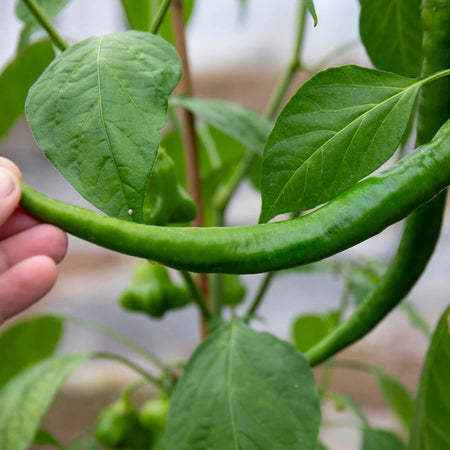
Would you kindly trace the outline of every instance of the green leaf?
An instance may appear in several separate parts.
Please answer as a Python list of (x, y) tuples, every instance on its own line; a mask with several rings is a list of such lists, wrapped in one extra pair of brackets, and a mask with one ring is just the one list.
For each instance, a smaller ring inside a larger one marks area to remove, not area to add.
[(14, 325), (4, 331), (0, 336), (0, 353), (1, 357), (0, 372), (0, 388), (3, 386), (12, 378), (27, 367), (35, 363), (52, 355), (58, 345), (62, 332), (62, 323), (60, 319), (52, 317), (39, 317), (37, 318), (25, 320)]
[(4, 136), (24, 111), (25, 100), (29, 89), (53, 59), (55, 55), (53, 48), (50, 41), (41, 41), (30, 46), (21, 54), (8, 65), (0, 75), (0, 139)]
[(181, 66), (179, 58), (172, 46), (156, 35), (134, 31), (127, 31), (88, 39), (71, 47), (56, 58), (30, 90), (26, 104), (27, 117), (37, 142), (55, 166), (87, 200), (106, 213), (117, 218), (142, 222), (145, 187), (159, 147), (160, 131), (167, 123), (167, 98), (178, 83), (181, 75)]
[(443, 314), (433, 335), (422, 371), (419, 390), (411, 432), (410, 450), (448, 450), (450, 443), (450, 385), (449, 381), (450, 367), (450, 306)]
[[(20, 35), (18, 47), (19, 54), (29, 45), (32, 35), (39, 30), (41, 26), (29, 9), (22, 0), (18, 0), (16, 4), (16, 14), (19, 19), (25, 23)], [(41, 8), (48, 19), (52, 19), (68, 4), (70, 0), (36, 0), (36, 2)]]
[(405, 450), (406, 448), (402, 441), (394, 434), (385, 430), (369, 428), (363, 428), (363, 437), (362, 450)]
[(34, 439), (34, 443), (35, 445), (46, 446), (52, 446), (58, 448), (63, 448), (63, 447), (54, 437), (51, 433), (46, 430), (42, 429), (38, 429), (35, 434)]
[[(149, 31), (152, 22), (163, 0), (120, 0), (125, 11), (130, 28), (139, 31)], [(172, 43), (174, 42), (172, 26), (171, 12), (168, 11), (160, 27), (159, 34), (166, 40)], [(186, 24), (188, 22), (192, 14), (194, 6), (194, 0), (183, 0), (183, 9)]]
[(421, 74), (423, 54), (422, 45), (421, 0), (360, 0), (361, 5), (360, 22), (360, 33), (362, 41), (372, 62), (377, 68), (410, 77), (417, 77)]
[(414, 413), (414, 401), (410, 393), (404, 385), (399, 380), (383, 371), (379, 370), (376, 374), (380, 389), (384, 396), (387, 402), (400, 419), (407, 431), (409, 431)]
[(278, 214), (311, 209), (333, 198), (379, 167), (392, 156), (400, 142), (420, 87), (426, 80), (411, 80), (389, 73), (353, 66), (344, 66), (320, 72), (303, 85), (292, 98), (280, 114), (270, 135), (264, 151), (261, 186), (262, 192), (262, 210), (260, 222), (266, 222)]
[(426, 337), (430, 337), (431, 335), (430, 329), (427, 323), (423, 317), (414, 305), (410, 301), (404, 300), (399, 304), (399, 308), (406, 313), (412, 325), (423, 332)]
[(266, 448), (281, 450), (292, 449), (313, 450), (316, 444), (320, 421), (320, 408), (312, 373), (305, 359), (289, 344), (267, 333), (253, 331), (237, 319), (218, 329), (197, 348), (185, 369), (184, 375), (174, 388), (167, 427), (166, 440), (167, 450), (214, 450), (244, 449), (248, 450)]
[(306, 7), (310, 13), (314, 21), (314, 26), (316, 26), (318, 22), (318, 20), (314, 4), (313, 0), (300, 0), (303, 1), (305, 3)]
[(52, 357), (29, 367), (13, 379), (0, 390), (0, 424), (1, 450), (25, 450), (31, 444), (43, 416), (64, 379), (88, 358), (86, 354), (74, 354)]
[(330, 333), (330, 332), (336, 325), (336, 313), (331, 313), (324, 315), (317, 315), (313, 314), (309, 315), (301, 315), (295, 320), (292, 329), (292, 335), (296, 347), (301, 353), (305, 353), (317, 343)]
[(183, 96), (172, 98), (171, 104), (178, 106), (182, 106), (188, 109), (194, 114), (206, 122), (235, 139), (253, 152), (261, 154), (272, 127), (270, 122), (251, 110), (235, 103), (218, 100), (211, 100), (199, 98)]
[(327, 446), (326, 448), (325, 445), (320, 442), (317, 442), (315, 450), (327, 450)]

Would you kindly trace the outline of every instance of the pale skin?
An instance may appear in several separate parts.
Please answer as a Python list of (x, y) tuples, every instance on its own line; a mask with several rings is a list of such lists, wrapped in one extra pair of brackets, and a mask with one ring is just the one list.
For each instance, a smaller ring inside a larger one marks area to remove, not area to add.
[(21, 194), (20, 181), (22, 175), (18, 167), (8, 159), (0, 157), (0, 325), (8, 319), (32, 305), (49, 291), (55, 282), (57, 274), (57, 265), (63, 258), (67, 249), (67, 237), (63, 231), (51, 225), (42, 223), (28, 214), (18, 206)]

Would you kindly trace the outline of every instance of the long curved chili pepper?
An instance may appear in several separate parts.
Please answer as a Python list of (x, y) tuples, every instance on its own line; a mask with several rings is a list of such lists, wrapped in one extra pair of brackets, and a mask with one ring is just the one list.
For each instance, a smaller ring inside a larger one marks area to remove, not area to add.
[[(322, 362), (339, 351), (358, 340), (369, 332), (405, 297), (420, 277), (432, 255), (440, 233), (445, 204), (446, 192), (442, 192), (433, 200), (417, 209), (408, 217), (397, 252), (382, 279), (350, 317), (308, 352), (306, 356), (312, 366)], [(422, 19), (424, 31), (423, 49), (424, 53), (423, 76), (450, 67), (450, 0), (423, 0)], [(442, 124), (450, 115), (450, 80), (441, 79), (423, 88), (419, 102), (419, 115), (417, 141), (418, 145), (430, 140)]]

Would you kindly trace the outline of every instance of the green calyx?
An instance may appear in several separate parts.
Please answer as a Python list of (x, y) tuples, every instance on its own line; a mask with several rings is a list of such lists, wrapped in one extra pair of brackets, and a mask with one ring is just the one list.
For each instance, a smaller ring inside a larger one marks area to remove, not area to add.
[(196, 206), (185, 189), (177, 182), (174, 163), (170, 156), (166, 153), (164, 149), (160, 148), (158, 155), (146, 188), (146, 193), (143, 210), (144, 219), (144, 223), (150, 225), (165, 225), (171, 223), (186, 223), (192, 221), (195, 217), (197, 213)]
[(190, 298), (187, 287), (184, 284), (176, 285), (172, 282), (166, 268), (158, 264), (151, 263), (147, 261), (143, 261), (137, 265), (133, 274), (131, 283), (128, 288), (124, 291), (120, 299), (120, 303), (123, 308), (132, 311), (143, 312), (154, 318), (162, 318), (167, 311), (184, 307), (190, 302)]

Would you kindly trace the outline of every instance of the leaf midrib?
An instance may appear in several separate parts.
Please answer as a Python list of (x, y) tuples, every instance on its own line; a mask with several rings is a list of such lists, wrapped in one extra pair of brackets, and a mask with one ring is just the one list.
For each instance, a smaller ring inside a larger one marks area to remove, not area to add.
[(107, 142), (109, 151), (115, 167), (118, 178), (120, 182), (119, 184), (123, 195), (124, 201), (126, 205), (126, 209), (130, 209), (130, 207), (127, 196), (124, 189), (124, 183), (122, 179), (120, 171), (115, 156), (113, 152), (109, 134), (107, 130), (106, 123), (104, 118), (102, 98), (101, 78), (100, 73), (100, 60), (103, 37), (100, 37), (99, 40), (97, 56), (97, 80), (98, 86), (99, 104), (100, 116), (103, 128)]
[(231, 427), (233, 436), (234, 446), (235, 450), (239, 450), (239, 446), (237, 437), (235, 420), (234, 415), (233, 406), (233, 402), (231, 397), (232, 379), (232, 355), (234, 347), (235, 334), (234, 330), (235, 326), (233, 322), (231, 324), (230, 339), (227, 356), (228, 367), (227, 372), (227, 391), (228, 403), (230, 414)]

